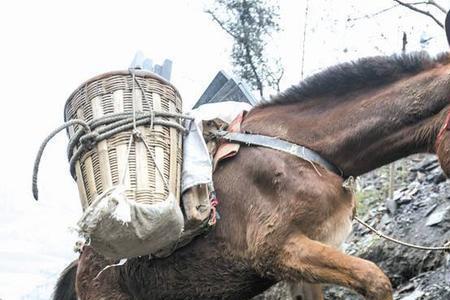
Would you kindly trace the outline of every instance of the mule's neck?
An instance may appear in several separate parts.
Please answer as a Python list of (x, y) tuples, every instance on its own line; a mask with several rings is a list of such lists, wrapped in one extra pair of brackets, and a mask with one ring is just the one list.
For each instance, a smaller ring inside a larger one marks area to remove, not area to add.
[(449, 103), (450, 87), (450, 66), (442, 66), (390, 84), (382, 87), (356, 91), (339, 97), (331, 96), (286, 105), (270, 106), (254, 109), (244, 124), (244, 130), (275, 136), (309, 147), (317, 152), (343, 170), (346, 176), (357, 176), (411, 154), (423, 152), (433, 152), (437, 134), (444, 121)]

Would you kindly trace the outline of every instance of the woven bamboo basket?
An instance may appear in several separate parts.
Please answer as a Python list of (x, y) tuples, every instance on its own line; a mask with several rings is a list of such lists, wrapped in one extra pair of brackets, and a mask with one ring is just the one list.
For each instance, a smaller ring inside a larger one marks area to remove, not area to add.
[[(182, 133), (175, 128), (158, 125), (145, 125), (136, 127), (151, 150), (149, 154), (143, 141), (138, 140), (130, 144), (130, 137), (133, 133), (132, 129), (118, 133), (107, 139), (99, 142), (91, 149), (82, 154), (75, 165), (75, 173), (81, 201), (84, 210), (100, 195), (116, 185), (123, 184), (126, 188), (126, 194), (128, 198), (143, 204), (152, 204), (165, 201), (171, 193), (176, 199), (180, 198), (180, 178), (182, 154)], [(160, 111), (172, 113), (181, 113), (182, 107), (181, 97), (175, 87), (162, 78), (152, 73), (134, 70), (134, 76), (128, 71), (120, 71), (107, 73), (90, 79), (73, 92), (67, 101), (64, 112), (66, 121), (74, 119), (80, 119), (89, 122), (100, 118), (119, 113), (133, 113), (133, 107), (136, 112), (143, 112)], [(78, 125), (68, 129), (68, 134), (70, 139), (79, 129)], [(169, 117), (161, 117), (161, 119), (181, 123), (180, 119)]]

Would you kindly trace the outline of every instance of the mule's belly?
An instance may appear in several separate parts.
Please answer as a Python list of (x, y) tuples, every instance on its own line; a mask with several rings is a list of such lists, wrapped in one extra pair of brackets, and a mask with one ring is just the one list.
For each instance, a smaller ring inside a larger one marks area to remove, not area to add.
[(265, 290), (276, 282), (262, 278), (247, 264), (238, 260), (229, 258), (230, 257), (217, 241), (210, 237), (210, 239), (200, 239), (183, 248), (179, 249), (168, 258), (151, 260), (143, 258), (130, 260), (121, 274), (125, 289), (135, 299), (245, 299), (249, 299)]

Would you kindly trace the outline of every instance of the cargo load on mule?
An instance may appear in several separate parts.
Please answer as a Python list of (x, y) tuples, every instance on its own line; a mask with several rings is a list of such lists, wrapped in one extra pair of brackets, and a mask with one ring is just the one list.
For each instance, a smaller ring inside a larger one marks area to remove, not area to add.
[(130, 257), (173, 250), (182, 233), (184, 221), (179, 203), (182, 147), (182, 131), (181, 98), (176, 89), (167, 82), (151, 73), (131, 69), (127, 72), (113, 72), (96, 77), (81, 85), (69, 98), (65, 107), (65, 121), (77, 119), (92, 123), (89, 126), (98, 128), (91, 137), (95, 138), (102, 133), (108, 136), (89, 146), (89, 141), (81, 141), (80, 126), (69, 127), (69, 136), (74, 144), (79, 141), (81, 145), (70, 150), (72, 176), (76, 178), (84, 213), (79, 223), (79, 230), (101, 254), (111, 258)]
[[(90, 245), (107, 258), (126, 258), (145, 255), (165, 256), (184, 244), (213, 224), (209, 222), (211, 209), (209, 201), (200, 216), (196, 215), (195, 228), (184, 229), (185, 220), (180, 199), (182, 157), (183, 153), (182, 136), (186, 132), (185, 121), (193, 118), (182, 114), (182, 100), (176, 88), (165, 79), (153, 73), (137, 69), (106, 73), (88, 80), (72, 93), (66, 103), (64, 111), (65, 124), (51, 133), (40, 148), (33, 175), (33, 193), (37, 200), (37, 175), (39, 162), (46, 144), (57, 133), (66, 128), (69, 137), (68, 154), (71, 174), (77, 183), (83, 211), (83, 215), (78, 224), (78, 231)], [(190, 198), (196, 200), (200, 196), (193, 192)], [(208, 200), (210, 192), (207, 187), (205, 192)]]
[[(142, 68), (143, 64), (132, 62), (134, 67), (124, 71), (109, 72), (90, 79), (79, 86), (69, 97), (64, 108), (64, 124), (52, 132), (44, 141), (38, 153), (33, 174), (33, 195), (38, 199), (37, 178), (39, 165), (45, 146), (54, 135), (66, 128), (69, 139), (67, 152), (71, 175), (77, 183), (83, 214), (77, 225), (80, 236), (106, 258), (119, 259), (147, 255), (161, 257), (169, 255), (178, 248), (187, 244), (196, 236), (209, 230), (216, 222), (218, 214), (215, 209), (218, 202), (215, 196), (212, 178), (214, 166), (222, 159), (232, 156), (237, 152), (239, 145), (223, 143), (219, 145), (213, 140), (205, 140), (213, 131), (241, 125), (235, 121), (242, 119), (242, 112), (250, 109), (253, 100), (243, 85), (220, 70), (194, 107), (200, 106), (186, 114), (182, 114), (182, 100), (176, 88), (165, 78)], [(137, 54), (135, 61), (143, 60)]]

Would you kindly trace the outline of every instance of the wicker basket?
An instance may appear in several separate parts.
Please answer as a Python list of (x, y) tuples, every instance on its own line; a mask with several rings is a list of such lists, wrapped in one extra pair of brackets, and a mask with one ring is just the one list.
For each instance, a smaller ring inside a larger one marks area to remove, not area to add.
[[(175, 199), (180, 199), (180, 179), (182, 152), (182, 133), (176, 129), (159, 125), (149, 126), (137, 127), (150, 149), (151, 155), (142, 141), (136, 141), (129, 146), (129, 142), (132, 130), (119, 133), (106, 140), (101, 141), (92, 149), (84, 153), (76, 163), (75, 170), (83, 211), (99, 196), (112, 187), (122, 184), (126, 187), (126, 194), (128, 198), (143, 204), (151, 204), (165, 201), (171, 193)], [(128, 71), (120, 71), (107, 73), (88, 80), (72, 93), (65, 106), (65, 120), (81, 119), (87, 122), (110, 115), (123, 112), (133, 113), (133, 106), (137, 112), (149, 112), (153, 110), (175, 113), (181, 113), (182, 105), (179, 93), (172, 85), (162, 78), (152, 73), (137, 70), (133, 72), (137, 82), (133, 81), (133, 75)], [(76, 126), (67, 130), (70, 138), (79, 128)], [(180, 123), (178, 119), (165, 117), (161, 119), (173, 121)], [(162, 174), (163, 178), (161, 176), (158, 167)]]

